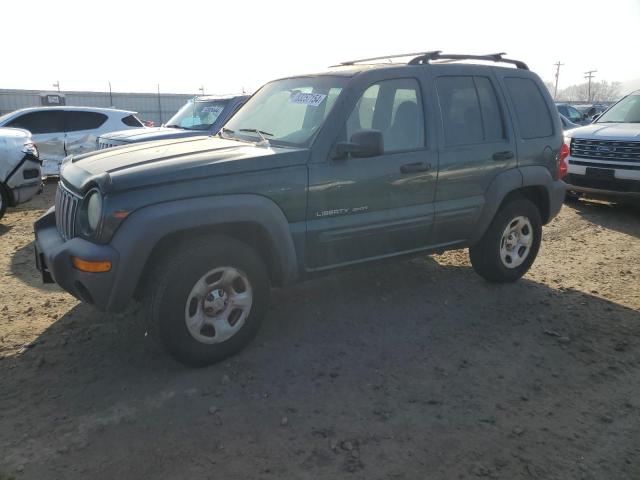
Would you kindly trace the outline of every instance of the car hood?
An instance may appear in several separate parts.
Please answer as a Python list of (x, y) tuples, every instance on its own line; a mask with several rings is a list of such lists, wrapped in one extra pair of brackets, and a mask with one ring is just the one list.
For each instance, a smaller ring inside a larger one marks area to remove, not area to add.
[(566, 132), (566, 136), (573, 138), (580, 138), (600, 140), (608, 140), (635, 141), (640, 140), (640, 124), (636, 123), (595, 123)]
[(61, 167), (61, 177), (67, 184), (79, 192), (84, 192), (96, 183), (106, 192), (141, 187), (153, 184), (177, 182), (192, 179), (292, 166), (306, 163), (309, 149), (259, 146), (256, 144), (207, 136), (201, 136), (183, 139), (155, 141), (117, 147), (75, 157)]
[(104, 140), (110, 140), (127, 143), (132, 143), (165, 139), (207, 135), (208, 131), (196, 131), (184, 129), (163, 127), (145, 127), (112, 132), (100, 135), (100, 138)]

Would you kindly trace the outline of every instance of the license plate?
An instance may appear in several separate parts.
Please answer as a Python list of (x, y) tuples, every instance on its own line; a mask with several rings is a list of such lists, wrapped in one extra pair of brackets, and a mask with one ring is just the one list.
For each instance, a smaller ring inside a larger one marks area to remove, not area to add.
[(615, 180), (614, 170), (612, 169), (595, 168), (587, 167), (586, 170), (586, 176), (592, 178), (600, 180)]

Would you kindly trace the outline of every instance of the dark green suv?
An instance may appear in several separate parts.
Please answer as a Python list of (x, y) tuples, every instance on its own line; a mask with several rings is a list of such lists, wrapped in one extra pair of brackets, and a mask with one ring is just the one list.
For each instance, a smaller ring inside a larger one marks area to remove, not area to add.
[[(417, 54), (407, 63), (374, 63), (381, 59), (347, 62), (322, 73), (281, 79), (266, 84), (233, 116), (217, 136), (162, 141), (119, 147), (71, 159), (62, 170), (55, 206), (35, 223), (37, 263), (45, 281), (53, 281), (83, 301), (106, 311), (122, 310), (132, 298), (142, 299), (147, 311), (148, 330), (179, 360), (195, 366), (214, 362), (241, 349), (254, 336), (268, 306), (270, 287), (287, 285), (327, 271), (374, 260), (469, 247), (474, 270), (491, 282), (513, 282), (531, 267), (540, 246), (541, 228), (559, 212), (565, 194), (562, 128), (552, 100), (540, 79), (520, 61), (506, 59), (500, 54), (484, 56), (452, 55), (429, 52)], [(486, 62), (507, 63), (503, 68)]]

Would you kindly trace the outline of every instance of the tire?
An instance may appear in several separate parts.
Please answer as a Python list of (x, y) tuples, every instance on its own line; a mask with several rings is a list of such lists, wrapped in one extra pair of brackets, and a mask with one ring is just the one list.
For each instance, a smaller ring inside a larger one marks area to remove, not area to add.
[(578, 202), (582, 195), (576, 192), (572, 191), (567, 191), (565, 195), (565, 202), (570, 203), (574, 203)]
[[(490, 282), (503, 283), (514, 282), (523, 276), (529, 269), (533, 263), (539, 250), (542, 232), (542, 224), (539, 210), (532, 202), (524, 198), (519, 197), (511, 200), (500, 208), (480, 241), (469, 249), (470, 257), (473, 268), (480, 276)], [(526, 250), (521, 249), (529, 242)], [(513, 235), (508, 235), (509, 231), (513, 231)]]
[(0, 184), (0, 219), (5, 215), (9, 202), (9, 196), (5, 186), (1, 183)]
[(234, 354), (246, 346), (255, 336), (268, 308), (270, 289), (268, 274), (264, 263), (255, 250), (242, 242), (224, 236), (208, 236), (180, 244), (158, 261), (147, 281), (143, 302), (146, 307), (146, 323), (148, 333), (176, 359), (189, 366), (203, 366), (212, 364)]

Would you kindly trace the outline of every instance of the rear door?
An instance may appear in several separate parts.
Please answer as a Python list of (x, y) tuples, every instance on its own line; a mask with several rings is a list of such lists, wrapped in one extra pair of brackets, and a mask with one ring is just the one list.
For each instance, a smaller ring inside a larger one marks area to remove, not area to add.
[(562, 128), (560, 120), (553, 110), (553, 105), (551, 97), (541, 82), (533, 77), (530, 72), (517, 70), (505, 70), (499, 72), (498, 77), (503, 83), (510, 107), (513, 113), (514, 125), (517, 135), (518, 166), (522, 168), (527, 166), (542, 165), (547, 167), (551, 173), (555, 171), (556, 156), (562, 143)]
[(65, 151), (67, 155), (75, 154), (76, 155), (92, 151), (96, 149), (96, 141), (97, 137), (100, 133), (104, 133), (99, 129), (108, 121), (108, 116), (103, 113), (87, 111), (82, 111), (69, 110), (64, 111), (65, 125)]
[(26, 129), (32, 133), (32, 138), (38, 149), (40, 158), (43, 162), (43, 174), (58, 174), (58, 165), (65, 156), (64, 139), (64, 111), (56, 109), (48, 109), (46, 110), (34, 111), (25, 113), (9, 122), (6, 126)]
[(496, 175), (516, 166), (515, 141), (507, 122), (508, 116), (505, 102), (491, 69), (466, 65), (443, 65), (433, 69), (442, 123), (440, 138), (440, 163), (436, 193), (434, 239), (437, 244), (453, 244), (466, 241), (473, 231), (485, 202), (485, 193)]

